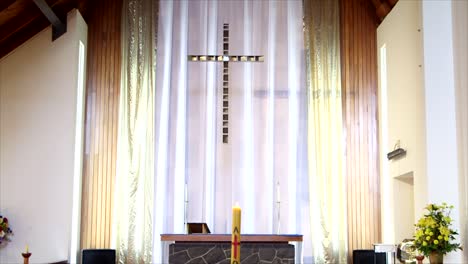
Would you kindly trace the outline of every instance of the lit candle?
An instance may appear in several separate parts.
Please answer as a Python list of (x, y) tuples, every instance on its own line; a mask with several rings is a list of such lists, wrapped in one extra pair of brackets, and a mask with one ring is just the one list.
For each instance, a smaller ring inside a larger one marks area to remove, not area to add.
[(23, 264), (29, 264), (29, 259), (31, 256), (31, 252), (30, 254), (28, 245), (26, 245), (25, 250), (25, 252), (21, 253), (22, 257), (24, 258), (23, 260)]
[(241, 237), (240, 239), (241, 221), (241, 209), (237, 203), (236, 202), (236, 206), (233, 207), (232, 212), (232, 228), (231, 259), (231, 264), (240, 264), (240, 245)]

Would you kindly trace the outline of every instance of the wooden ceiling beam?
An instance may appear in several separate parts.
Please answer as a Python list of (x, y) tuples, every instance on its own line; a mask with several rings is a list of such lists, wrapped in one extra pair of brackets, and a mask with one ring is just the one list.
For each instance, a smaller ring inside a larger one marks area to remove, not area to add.
[(20, 45), (45, 28), (50, 24), (45, 17), (39, 17), (32, 22), (34, 23), (29, 23), (25, 25), (21, 29), (16, 31), (5, 40), (0, 42), (0, 59), (12, 51)]
[(397, 0), (387, 0), (389, 3), (391, 7), (395, 6), (395, 4), (399, 1)]
[(56, 40), (59, 37), (65, 33), (66, 33), (67, 29), (67, 21), (62, 22), (56, 14), (52, 9), (46, 2), (45, 0), (33, 0), (33, 1), (47, 19), (48, 19), (52, 26), (52, 41)]
[[(9, 37), (16, 32), (19, 31), (29, 23), (38, 18), (42, 16), (42, 13), (34, 3), (33, 1), (29, 0), (18, 0), (14, 3), (20, 5), (15, 8), (18, 8), (17, 12), (10, 18), (2, 23), (3, 16), (0, 16), (0, 43)], [(56, 9), (60, 11), (62, 10), (61, 5), (66, 4), (66, 0), (51, 0), (47, 3), (55, 10)], [(67, 12), (70, 10), (66, 10)]]
[(5, 23), (0, 23), (0, 43), (2, 42), (16, 32), (22, 29), (26, 25), (30, 23), (35, 19), (41, 16), (41, 12), (37, 8), (32, 1), (28, 5), (23, 8), (18, 14), (4, 22)]
[(4, 11), (6, 9), (16, 1), (14, 0), (3, 0), (1, 1), (0, 2), (0, 12)]
[(374, 5), (375, 9), (376, 9), (376, 13), (380, 21), (382, 21), (385, 17), (391, 10), (392, 9), (389, 3), (385, 0), (371, 0)]
[[(31, 0), (26, 0), (31, 5), (8, 21), (2, 25), (0, 23), (0, 58), (1, 58), (32, 37), (50, 25), (50, 24), (46, 18)], [(61, 20), (66, 19), (67, 13), (75, 7), (77, 2), (69, 0), (47, 0), (47, 2)], [(23, 0), (16, 0), (21, 1)]]
[(6, 8), (1, 11), (0, 14), (0, 26), (4, 24), (10, 20), (20, 15), (23, 11), (29, 7), (31, 7), (31, 1), (27, 0), (16, 0)]

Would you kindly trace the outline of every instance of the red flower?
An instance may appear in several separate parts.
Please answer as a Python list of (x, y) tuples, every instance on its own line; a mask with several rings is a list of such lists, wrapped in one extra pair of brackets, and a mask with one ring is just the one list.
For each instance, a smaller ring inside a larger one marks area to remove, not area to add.
[(6, 223), (8, 223), (8, 219), (6, 218), (5, 218), (2, 220)]

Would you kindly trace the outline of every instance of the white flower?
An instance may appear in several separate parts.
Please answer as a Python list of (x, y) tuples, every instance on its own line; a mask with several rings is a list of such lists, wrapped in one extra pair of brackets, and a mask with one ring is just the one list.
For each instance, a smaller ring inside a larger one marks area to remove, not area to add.
[(0, 238), (3, 238), (5, 235), (4, 231), (2, 229), (0, 232)]

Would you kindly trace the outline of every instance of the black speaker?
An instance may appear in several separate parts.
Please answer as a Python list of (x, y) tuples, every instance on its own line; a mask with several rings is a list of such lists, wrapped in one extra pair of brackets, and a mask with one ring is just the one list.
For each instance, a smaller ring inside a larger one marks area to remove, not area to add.
[(115, 264), (116, 262), (116, 251), (113, 249), (85, 249), (83, 250), (82, 251), (82, 264)]
[[(374, 251), (375, 250), (354, 250), (353, 253), (353, 264), (386, 264), (386, 254), (384, 253), (377, 253), (375, 254)], [(376, 255), (374, 260), (374, 254)]]

